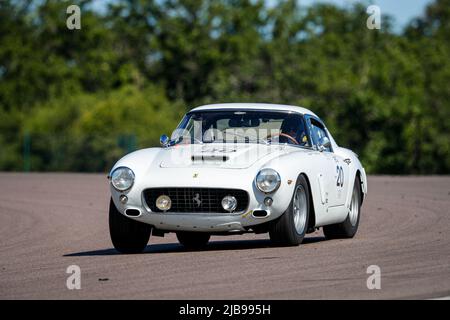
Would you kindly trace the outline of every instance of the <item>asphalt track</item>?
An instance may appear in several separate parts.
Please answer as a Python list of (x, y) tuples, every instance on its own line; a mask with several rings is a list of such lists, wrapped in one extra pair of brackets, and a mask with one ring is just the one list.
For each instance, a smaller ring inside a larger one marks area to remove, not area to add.
[[(285, 248), (271, 247), (267, 234), (226, 237), (212, 237), (208, 250), (197, 252), (184, 251), (173, 234), (151, 238), (145, 253), (134, 255), (121, 255), (112, 248), (108, 230), (108, 185), (105, 175), (73, 174), (26, 174), (0, 173), (0, 299), (260, 299), (379, 299), (440, 298), (450, 296), (450, 177), (403, 177), (369, 176), (369, 194), (363, 206), (359, 232), (353, 240), (326, 240), (321, 231), (308, 235), (302, 246)], [(68, 290), (66, 286), (66, 268), (72, 264), (81, 267), (81, 290)], [(368, 290), (367, 283), (367, 267), (375, 264), (381, 269), (381, 289)]]

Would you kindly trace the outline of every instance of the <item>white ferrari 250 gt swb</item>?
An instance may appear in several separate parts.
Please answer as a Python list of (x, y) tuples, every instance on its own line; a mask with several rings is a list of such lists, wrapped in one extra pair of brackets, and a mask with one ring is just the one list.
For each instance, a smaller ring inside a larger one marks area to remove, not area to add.
[(195, 108), (186, 114), (171, 136), (161, 135), (161, 147), (138, 150), (125, 156), (116, 163), (109, 174), (111, 197), (109, 215), (110, 234), (114, 248), (123, 253), (143, 252), (151, 236), (162, 236), (169, 232), (175, 232), (180, 243), (188, 248), (200, 248), (206, 245), (212, 235), (229, 235), (247, 233), (269, 233), (271, 240), (278, 245), (299, 245), (306, 234), (322, 227), (326, 238), (350, 238), (355, 235), (359, 224), (361, 205), (367, 193), (367, 180), (365, 171), (355, 153), (337, 145), (324, 123), (312, 111), (300, 107), (284, 105), (235, 103), (208, 105)]

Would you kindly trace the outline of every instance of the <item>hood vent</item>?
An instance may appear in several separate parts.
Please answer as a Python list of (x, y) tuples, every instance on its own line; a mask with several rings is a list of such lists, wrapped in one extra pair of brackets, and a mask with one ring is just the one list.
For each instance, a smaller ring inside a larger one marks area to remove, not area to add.
[(219, 161), (225, 162), (229, 160), (229, 158), (228, 156), (206, 155), (194, 155), (190, 157), (193, 162), (202, 162), (206, 161), (221, 162)]

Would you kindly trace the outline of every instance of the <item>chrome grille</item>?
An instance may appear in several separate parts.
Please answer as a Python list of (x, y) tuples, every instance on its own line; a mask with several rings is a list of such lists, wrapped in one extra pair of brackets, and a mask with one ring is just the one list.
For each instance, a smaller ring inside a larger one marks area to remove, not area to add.
[(166, 195), (170, 197), (172, 202), (171, 209), (167, 212), (184, 213), (230, 213), (223, 209), (221, 204), (222, 198), (228, 195), (234, 196), (237, 200), (237, 207), (233, 212), (242, 212), (248, 207), (249, 199), (247, 192), (243, 190), (233, 189), (207, 188), (153, 188), (144, 190), (144, 198), (148, 207), (154, 212), (163, 212), (156, 207), (156, 199), (161, 195)]

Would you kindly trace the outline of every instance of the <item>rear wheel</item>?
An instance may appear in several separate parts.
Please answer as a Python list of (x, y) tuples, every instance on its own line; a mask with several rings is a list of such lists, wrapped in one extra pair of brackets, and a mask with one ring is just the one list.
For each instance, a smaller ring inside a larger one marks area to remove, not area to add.
[(280, 245), (293, 246), (299, 245), (303, 240), (306, 233), (309, 219), (310, 205), (309, 198), (310, 200), (310, 191), (306, 180), (304, 176), (300, 175), (297, 180), (292, 199), (288, 208), (284, 214), (277, 220), (273, 224), (269, 232), (271, 241), (276, 244)]
[(138, 253), (144, 250), (149, 240), (151, 231), (151, 226), (131, 219), (121, 214), (117, 209), (111, 198), (110, 202), (109, 213), (109, 226), (111, 239), (115, 249), (122, 253)]
[(185, 247), (189, 249), (200, 249), (206, 247), (207, 244), (210, 238), (210, 234), (206, 233), (198, 232), (177, 232), (176, 235), (179, 242)]
[(325, 226), (323, 228), (324, 235), (329, 239), (349, 238), (353, 238), (356, 233), (358, 229), (360, 216), (361, 201), (361, 197), (360, 180), (358, 176), (355, 179), (350, 206), (349, 212), (347, 217), (345, 221), (341, 223)]

